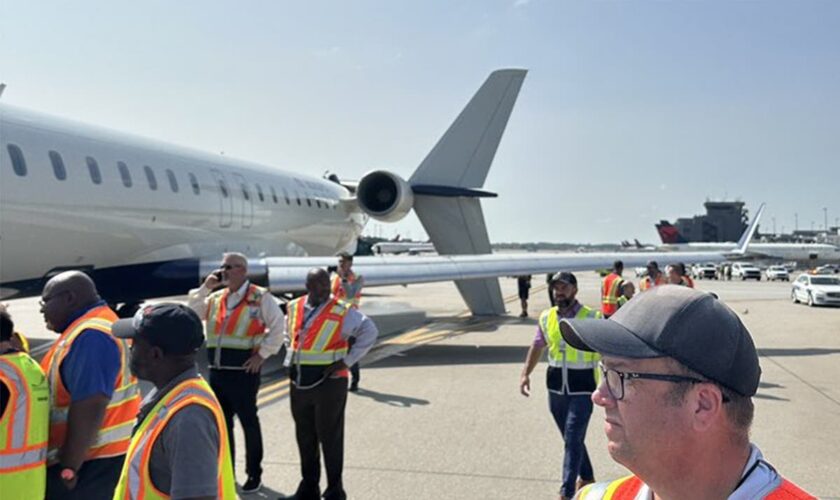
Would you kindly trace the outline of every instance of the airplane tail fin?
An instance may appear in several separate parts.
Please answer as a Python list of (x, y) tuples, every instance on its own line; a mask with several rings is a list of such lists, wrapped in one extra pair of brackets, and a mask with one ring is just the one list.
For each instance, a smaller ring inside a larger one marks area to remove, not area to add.
[[(444, 255), (485, 254), (491, 253), (490, 243), (479, 198), (497, 196), (482, 189), (487, 175), (527, 71), (519, 69), (503, 69), (492, 73), (429, 153), (408, 181), (414, 195), (414, 209), (439, 254)], [(489, 279), (465, 279), (455, 281), (459, 291), (474, 315), (500, 315), (506, 312), (497, 278)]]
[(638, 249), (644, 249), (644, 245), (641, 244), (638, 239), (634, 239), (635, 247)]
[(660, 223), (655, 225), (655, 226), (663, 244), (675, 244), (688, 243), (688, 240), (683, 236), (681, 234), (677, 228), (665, 220), (661, 220)]

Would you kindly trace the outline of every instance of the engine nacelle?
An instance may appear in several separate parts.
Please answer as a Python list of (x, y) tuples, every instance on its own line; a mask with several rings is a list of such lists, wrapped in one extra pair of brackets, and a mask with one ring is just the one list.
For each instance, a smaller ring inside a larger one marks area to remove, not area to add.
[(411, 186), (403, 179), (397, 175), (387, 171), (379, 170), (370, 172), (364, 175), (358, 184), (356, 195), (358, 204), (363, 211), (374, 219), (385, 222), (392, 222), (400, 220), (408, 214), (412, 208), (414, 198)]

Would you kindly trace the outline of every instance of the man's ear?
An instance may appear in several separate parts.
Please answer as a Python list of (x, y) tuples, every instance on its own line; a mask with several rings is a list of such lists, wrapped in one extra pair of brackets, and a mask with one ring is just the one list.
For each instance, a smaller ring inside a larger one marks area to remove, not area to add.
[(719, 387), (710, 383), (702, 383), (696, 385), (695, 389), (692, 393), (692, 402), (694, 413), (694, 428), (699, 431), (705, 431), (710, 429), (723, 414), (724, 410), (722, 400), (723, 395)]

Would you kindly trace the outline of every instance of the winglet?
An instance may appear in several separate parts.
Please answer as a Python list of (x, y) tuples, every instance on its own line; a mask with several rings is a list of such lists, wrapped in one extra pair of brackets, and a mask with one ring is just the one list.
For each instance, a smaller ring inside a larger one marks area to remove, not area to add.
[(765, 203), (762, 203), (760, 206), (753, 219), (743, 234), (738, 242), (736, 249), (731, 252), (737, 255), (744, 255), (758, 226), (759, 221), (765, 207)]

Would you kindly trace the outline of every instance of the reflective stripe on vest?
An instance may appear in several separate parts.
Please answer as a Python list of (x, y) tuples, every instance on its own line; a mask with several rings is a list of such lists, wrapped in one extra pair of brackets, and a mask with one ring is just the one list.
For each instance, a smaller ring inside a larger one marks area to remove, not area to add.
[(190, 405), (202, 405), (213, 413), (216, 423), (220, 441), (217, 462), (217, 498), (228, 499), (236, 499), (235, 483), (225, 420), (219, 404), (208, 384), (203, 379), (195, 378), (182, 381), (160, 400), (148, 414), (137, 430), (132, 438), (114, 495), (114, 500), (164, 499), (171, 497), (156, 488), (151, 480), (150, 463), (153, 447), (158, 437), (173, 416), (180, 410)]
[(213, 293), (209, 296), (206, 319), (207, 345), (211, 348), (222, 348), (244, 350), (250, 350), (254, 348), (265, 333), (266, 327), (263, 321), (261, 309), (263, 296), (268, 290), (250, 283), (244, 297), (231, 311), (227, 309), (227, 299), (230, 293), (228, 288)]
[(619, 275), (613, 272), (607, 275), (602, 282), (602, 295), (601, 300), (602, 306), (601, 308), (604, 315), (613, 315), (617, 309), (618, 298), (620, 294), (620, 287), (622, 279)]
[(130, 372), (128, 346), (126, 342), (111, 336), (111, 325), (118, 317), (108, 306), (100, 306), (89, 311), (70, 325), (54, 344), (41, 363), (49, 381), (51, 398), (48, 459), (50, 463), (56, 463), (58, 451), (66, 439), (68, 413), (71, 403), (71, 395), (64, 385), (60, 375), (60, 368), (74, 341), (84, 330), (95, 330), (103, 333), (118, 346), (120, 360), (120, 369), (114, 385), (114, 390), (106, 408), (105, 415), (94, 444), (90, 448), (86, 459), (114, 457), (125, 454), (130, 438), (132, 427), (140, 406), (140, 397), (136, 379)]
[(351, 306), (335, 297), (323, 307), (319, 315), (310, 321), (307, 330), (303, 331), (305, 311), (306, 295), (291, 302), (288, 307), (288, 332), (292, 339), (292, 347), (295, 358), (302, 365), (327, 365), (344, 357), (348, 350), (348, 342), (341, 337), (344, 318)]
[(4, 492), (12, 498), (17, 493), (25, 492), (33, 498), (44, 498), (46, 484), (46, 462), (49, 420), (49, 387), (43, 371), (37, 363), (26, 354), (17, 352), (0, 355), (0, 381), (9, 389), (9, 395), (4, 412), (0, 417), (0, 497), (5, 497)]
[(640, 283), (640, 291), (644, 291), (654, 286), (658, 286), (664, 284), (664, 280), (661, 275), (653, 282), (652, 286), (650, 276), (647, 276), (642, 279)]
[[(358, 293), (352, 297), (348, 297), (346, 289), (342, 285), (342, 279), (337, 273), (332, 277), (331, 292), (334, 297), (341, 299), (352, 307), (358, 309), (360, 303), (361, 293)], [(357, 279), (355, 274), (351, 272), (347, 277), (348, 284), (354, 284)]]
[[(643, 482), (635, 476), (628, 476), (609, 483), (597, 483), (588, 485), (580, 490), (576, 498), (580, 500), (635, 500), (644, 486)], [(813, 499), (817, 498), (802, 490), (797, 485), (781, 477), (779, 483), (770, 493), (762, 497), (766, 500), (803, 500)]]
[[(561, 334), (557, 314), (557, 305), (543, 312), (540, 317), (540, 326), (548, 344), (548, 357), (549, 365), (555, 367), (564, 367), (568, 369), (594, 369), (599, 358), (597, 354), (579, 350), (567, 345)], [(590, 309), (586, 305), (581, 307), (574, 319), (582, 319), (586, 318), (597, 319), (602, 317), (600, 311)]]

